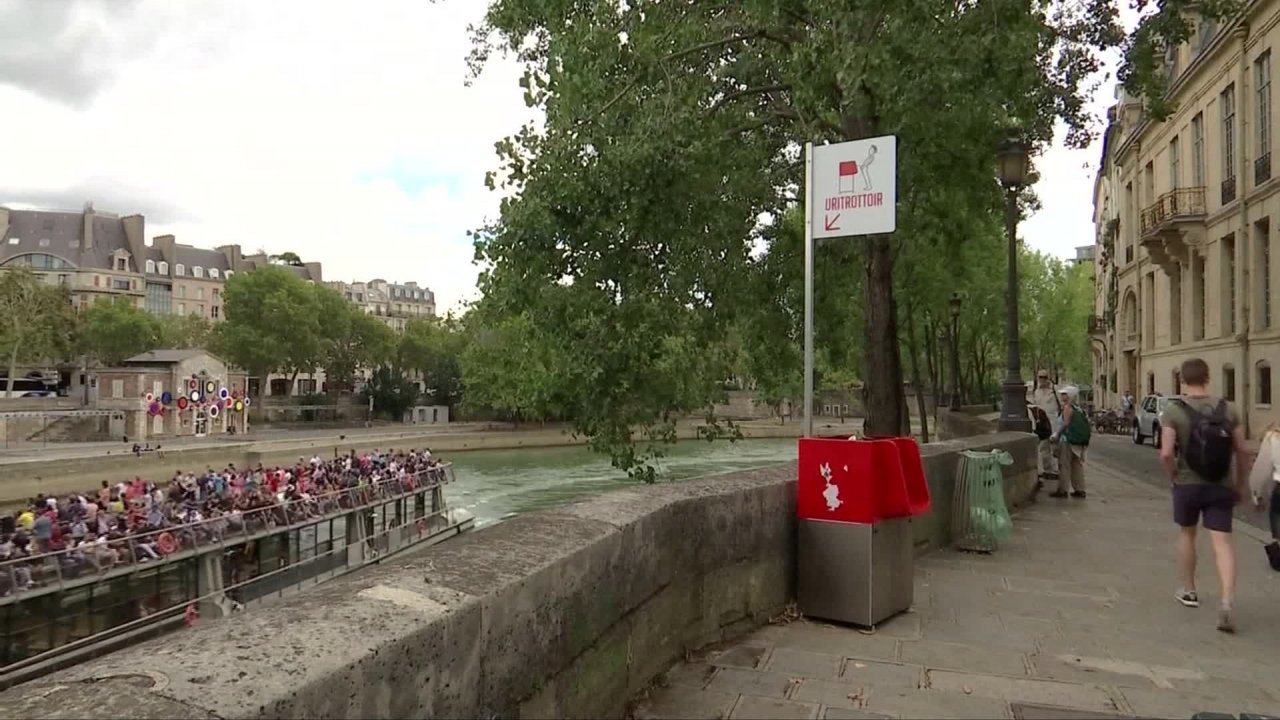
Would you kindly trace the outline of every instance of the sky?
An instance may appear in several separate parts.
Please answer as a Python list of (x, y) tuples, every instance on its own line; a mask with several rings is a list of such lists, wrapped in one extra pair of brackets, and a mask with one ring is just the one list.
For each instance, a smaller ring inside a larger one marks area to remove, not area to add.
[[(0, 166), (0, 205), (78, 211), (90, 200), (98, 210), (147, 216), (147, 237), (173, 233), (179, 242), (204, 247), (238, 243), (247, 251), (295, 252), (308, 261), (321, 261), (326, 280), (416, 281), (434, 290), (442, 313), (476, 297), (472, 244), (465, 233), (496, 217), (500, 196), (484, 187), (484, 174), (497, 166), (494, 144), (533, 117), (523, 103), (515, 61), (496, 57), (469, 87), (465, 59), (470, 46), (469, 24), (478, 21), (486, 6), (484, 0), (379, 0), (375, 7), (331, 0), (0, 0), (0, 140), (6, 148)], [(1074, 256), (1074, 247), (1093, 243), (1092, 188), (1100, 151), (1098, 143), (1086, 150), (1052, 149), (1036, 161), (1044, 209), (1020, 229), (1031, 246), (1064, 257)], [(1105, 83), (1093, 103), (1098, 117), (1112, 99), (1111, 84)]]

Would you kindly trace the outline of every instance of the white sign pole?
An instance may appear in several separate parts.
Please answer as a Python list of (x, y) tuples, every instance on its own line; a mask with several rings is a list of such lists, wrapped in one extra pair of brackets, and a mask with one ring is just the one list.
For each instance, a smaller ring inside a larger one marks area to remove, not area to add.
[(812, 437), (813, 431), (814, 355), (814, 256), (815, 252), (813, 226), (813, 159), (814, 149), (812, 143), (805, 143), (805, 193), (804, 268), (804, 364), (803, 437)]

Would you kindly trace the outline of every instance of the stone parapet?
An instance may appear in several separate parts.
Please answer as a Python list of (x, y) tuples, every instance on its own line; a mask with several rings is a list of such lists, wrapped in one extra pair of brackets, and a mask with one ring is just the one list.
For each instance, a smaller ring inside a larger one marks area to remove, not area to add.
[[(737, 637), (783, 611), (794, 595), (795, 545), (795, 465), (785, 465), (654, 486), (631, 486), (556, 510), (524, 515), (224, 620), (177, 632), (0, 693), (0, 716), (24, 718), (459, 717), (621, 717), (628, 702), (687, 652)], [(944, 545), (957, 451), (1000, 446), (1014, 454), (1015, 464), (1006, 469), (1007, 491), (1015, 501), (1034, 493), (1034, 439), (1020, 434), (997, 434), (925, 447), (925, 466), (935, 498), (933, 514), (918, 523), (918, 548)]]

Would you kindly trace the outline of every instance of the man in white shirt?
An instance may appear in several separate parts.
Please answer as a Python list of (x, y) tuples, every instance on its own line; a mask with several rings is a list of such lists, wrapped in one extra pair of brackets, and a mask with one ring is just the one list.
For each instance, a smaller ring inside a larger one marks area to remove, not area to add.
[[(1041, 369), (1037, 375), (1037, 385), (1032, 396), (1032, 404), (1045, 412), (1053, 426), (1053, 433), (1059, 432), (1062, 412), (1061, 404), (1048, 371)], [(1056, 479), (1059, 473), (1056, 444), (1050, 439), (1040, 439), (1039, 444), (1039, 474), (1042, 479)]]

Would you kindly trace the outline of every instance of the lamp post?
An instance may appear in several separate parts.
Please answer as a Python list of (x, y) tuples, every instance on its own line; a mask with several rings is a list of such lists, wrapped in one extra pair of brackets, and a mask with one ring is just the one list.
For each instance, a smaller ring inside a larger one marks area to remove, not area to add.
[(962, 298), (958, 292), (953, 292), (949, 301), (949, 305), (951, 321), (951, 376), (952, 382), (951, 386), (950, 409), (957, 412), (961, 408), (960, 397), (960, 391), (959, 368), (960, 368), (958, 339), (958, 327)]
[(1026, 145), (1021, 139), (1009, 138), (1001, 144), (997, 153), (998, 176), (1005, 193), (1007, 246), (1007, 371), (1003, 386), (1001, 410), (998, 428), (1003, 431), (1031, 432), (1033, 428), (1026, 407), (1026, 387), (1020, 372), (1019, 326), (1017, 261), (1018, 194), (1029, 178), (1029, 153)]

